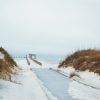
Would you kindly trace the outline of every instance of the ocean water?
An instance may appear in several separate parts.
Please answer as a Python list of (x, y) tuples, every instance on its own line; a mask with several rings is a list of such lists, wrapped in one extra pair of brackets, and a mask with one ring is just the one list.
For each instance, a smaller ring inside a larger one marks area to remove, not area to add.
[(63, 56), (37, 56), (37, 59), (39, 59), (47, 61), (58, 62), (62, 61), (64, 58)]
[[(55, 61), (53, 62), (57, 61), (56, 62), (62, 61), (65, 57), (65, 55), (50, 55), (40, 54), (36, 54), (36, 58), (39, 59), (49, 61)], [(22, 59), (26, 57), (27, 54), (15, 54), (11, 56), (13, 56), (13, 58), (15, 58)]]

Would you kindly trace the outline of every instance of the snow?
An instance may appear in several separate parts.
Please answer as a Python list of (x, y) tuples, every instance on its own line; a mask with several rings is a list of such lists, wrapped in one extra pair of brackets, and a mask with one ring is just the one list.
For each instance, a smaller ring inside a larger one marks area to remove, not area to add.
[(28, 59), (30, 63), (30, 68), (40, 68), (42, 67), (29, 58)]
[(0, 80), (0, 84), (3, 85), (4, 88), (0, 89), (0, 97), (2, 97), (2, 99), (0, 100), (39, 100), (39, 98), (43, 98), (43, 100), (47, 100), (47, 99), (40, 86), (37, 82), (36, 79), (35, 75), (31, 72), (27, 72), (22, 75), (20, 75), (20, 80), (19, 78), (20, 84), (16, 84), (6, 81), (4, 81)]
[(52, 68), (57, 69), (58, 63), (47, 62), (42, 60), (37, 60), (42, 63), (42, 66), (39, 65), (35, 63), (35, 62), (28, 58), (31, 65), (30, 67), (33, 68)]
[[(71, 74), (74, 73), (80, 77), (75, 76), (73, 77), (71, 82), (70, 83), (69, 90), (69, 94), (74, 98), (76, 98), (84, 100), (100, 100), (100, 95), (99, 97), (100, 91), (100, 76), (97, 74), (93, 72), (89, 72), (88, 70), (86, 71), (78, 71), (73, 68), (75, 67), (70, 66), (66, 68), (57, 68), (58, 64), (47, 63), (44, 61), (39, 61), (42, 62), (42, 68), (53, 68), (54, 70), (58, 70), (63, 74), (69, 77), (70, 77)], [(37, 67), (40, 68), (40, 66)], [(81, 82), (79, 83), (78, 83), (76, 82)], [(82, 83), (83, 84), (79, 84), (81, 83)], [(84, 85), (85, 84), (87, 85)]]
[(17, 74), (19, 74), (14, 76), (13, 77), (16, 82), (17, 83), (13, 83), (8, 81), (2, 80), (0, 78), (0, 100), (57, 100), (57, 98), (53, 96), (51, 92), (49, 91), (48, 90), (44, 85), (44, 83), (38, 79), (34, 72), (31, 70), (29, 69), (36, 68), (49, 68), (53, 65), (52, 64), (48, 64), (43, 61), (41, 61), (43, 65), (41, 66), (37, 64), (30, 59), (28, 58), (30, 62), (31, 65), (29, 65), (27, 64), (27, 60), (25, 59), (15, 59), (18, 65), (20, 70), (19, 69)]
[[(69, 82), (69, 87), (68, 91), (70, 95), (74, 98), (77, 98), (83, 100), (100, 100), (100, 81), (100, 76), (97, 74), (93, 72), (85, 71), (77, 71), (71, 66), (70, 66), (66, 68), (57, 68), (58, 64), (59, 63), (54, 64), (39, 60), (42, 64), (42, 66), (39, 65), (34, 62), (30, 59), (28, 58), (31, 64), (32, 65), (28, 65), (26, 59), (22, 59), (18, 60), (18, 58), (16, 61), (20, 68), (20, 70), (18, 70), (18, 75), (14, 76), (13, 77), (16, 82), (17, 83), (13, 83), (8, 81), (2, 80), (0, 78), (0, 100), (56, 100), (58, 99), (54, 96), (52, 94), (45, 86), (43, 82), (37, 78), (36, 74), (32, 71), (29, 69), (38, 68), (43, 68), (49, 70), (49, 68), (54, 68), (52, 69), (58, 70), (62, 73), (67, 76), (69, 76), (73, 73), (77, 73), (79, 76), (80, 77), (75, 76), (71, 79), (73, 80)], [(3, 58), (3, 56), (4, 55), (0, 54), (0, 58)], [(87, 84), (87, 85), (85, 85), (83, 84)], [(79, 81), (80, 83), (78, 83)], [(81, 82), (82, 84), (80, 84)]]
[(8, 81), (0, 80), (0, 100), (48, 100), (47, 96), (46, 95), (42, 89), (39, 82), (37, 81), (37, 77), (35, 75), (31, 70), (30, 72), (30, 69), (26, 62), (26, 60), (18, 60), (18, 64), (19, 64), (22, 70), (22, 73), (20, 70), (20, 72), (17, 76), (16, 81), (19, 83), (21, 84), (19, 84), (13, 83)]
[(4, 59), (5, 54), (4, 56), (4, 54), (0, 52), (0, 59)]
[(70, 95), (74, 98), (76, 98), (80, 100), (100, 100), (100, 90), (95, 89), (87, 86), (85, 86), (82, 84), (76, 83), (78, 82), (72, 81), (74, 82), (70, 83), (69, 90), (68, 90)]
[[(34, 62), (30, 59), (28, 58), (31, 64), (30, 66), (26, 66), (27, 64), (28, 63), (24, 61), (26, 60), (19, 61), (22, 67), (26, 67), (22, 69), (30, 71), (30, 68), (45, 68), (47, 69), (52, 68), (56, 70), (61, 70), (59, 71), (65, 75), (70, 77), (71, 74), (74, 73), (78, 75), (80, 77), (74, 76), (72, 79), (69, 84), (70, 84), (69, 87), (68, 91), (70, 95), (74, 98), (77, 98), (83, 100), (100, 100), (100, 89), (99, 91), (100, 87), (100, 76), (97, 74), (93, 72), (89, 72), (88, 70), (86, 71), (77, 71), (73, 68), (75, 67), (70, 66), (66, 68), (57, 68), (58, 64), (57, 63), (55, 64), (49, 63), (44, 61), (38, 60), (39, 61), (42, 63), (42, 66), (39, 65)], [(57, 98), (53, 96), (51, 92), (49, 91), (48, 90), (44, 85), (44, 83), (37, 78), (33, 72), (34, 75), (33, 76), (36, 77), (35, 82), (36, 82), (40, 85), (41, 91), (45, 94), (43, 95), (47, 98), (46, 99), (50, 98), (48, 99), (52, 100), (56, 100)], [(80, 84), (81, 82), (83, 84)], [(31, 76), (33, 75), (29, 75)], [(79, 81), (80, 83), (78, 83)], [(39, 99), (38, 97), (37, 99)], [(44, 98), (43, 100), (45, 100)], [(84, 85), (85, 84), (87, 85)]]
[[(60, 71), (61, 73), (69, 77), (72, 73), (74, 73), (79, 76), (79, 77), (75, 76), (72, 78), (75, 79), (76, 81), (80, 81), (81, 83), (84, 83), (93, 87), (95, 87), (100, 89), (100, 76), (97, 73), (94, 73), (94, 72), (90, 72), (87, 70), (87, 71), (77, 71), (74, 68), (70, 66), (66, 68), (59, 68)], [(79, 78), (80, 77), (80, 78)]]
[(81, 81), (82, 81), (82, 82), (94, 87), (99, 88), (100, 90), (100, 76), (97, 74), (93, 72), (85, 71), (80, 71), (82, 72), (78, 72), (78, 75), (82, 78), (78, 80)]
[(75, 69), (72, 67), (70, 66), (66, 68), (59, 68), (58, 70), (62, 71), (60, 72), (67, 76), (69, 77), (71, 74), (75, 72)]
[(69, 90), (70, 95), (74, 98), (77, 98), (83, 100), (100, 100), (100, 94), (99, 96), (100, 92), (100, 78), (99, 74), (92, 72), (87, 71), (89, 70), (85, 71), (78, 71), (74, 69), (75, 68), (68, 66), (70, 67), (64, 68), (59, 68), (60, 72), (65, 75), (68, 76), (70, 76), (72, 72), (73, 73), (74, 73), (80, 77), (75, 76), (72, 78), (72, 82), (70, 83)]
[(42, 64), (43, 68), (52, 68), (57, 69), (58, 64), (49, 63), (44, 61), (42, 61), (43, 66)]

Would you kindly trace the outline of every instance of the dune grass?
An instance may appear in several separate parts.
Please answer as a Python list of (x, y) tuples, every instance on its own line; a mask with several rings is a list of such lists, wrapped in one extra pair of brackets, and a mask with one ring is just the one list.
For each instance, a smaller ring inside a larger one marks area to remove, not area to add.
[(98, 73), (100, 76), (100, 50), (93, 49), (90, 49), (86, 50), (82, 50), (76, 51), (76, 52), (72, 54), (67, 57), (66, 58), (65, 60), (60, 63), (58, 67), (60, 68), (61, 67), (66, 67), (71, 66), (75, 68), (76, 70), (80, 70), (83, 71), (88, 70), (92, 72)]
[(17, 64), (16, 63), (11, 56), (5, 49), (1, 47), (0, 50), (0, 54), (1, 52), (4, 56), (4, 58), (2, 59), (0, 59), (0, 79), (8, 80), (11, 81), (11, 75), (14, 74), (14, 70), (16, 66), (17, 68)]

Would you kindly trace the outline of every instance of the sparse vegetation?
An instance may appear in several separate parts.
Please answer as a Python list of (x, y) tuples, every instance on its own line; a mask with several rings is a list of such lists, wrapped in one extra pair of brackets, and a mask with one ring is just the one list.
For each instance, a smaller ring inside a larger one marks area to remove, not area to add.
[(5, 56), (3, 57), (5, 58), (0, 58), (0, 79), (2, 79), (12, 81), (11, 76), (13, 74), (15, 74), (15, 69), (17, 68), (17, 64), (16, 63), (6, 50), (1, 47), (0, 49), (0, 53)]
[(86, 50), (83, 50), (77, 51), (69, 56), (63, 61), (60, 63), (58, 67), (61, 68), (59, 67), (64, 67), (73, 66), (76, 70), (80, 70), (83, 71), (88, 70), (92, 72), (98, 73), (100, 76), (100, 50), (90, 49)]

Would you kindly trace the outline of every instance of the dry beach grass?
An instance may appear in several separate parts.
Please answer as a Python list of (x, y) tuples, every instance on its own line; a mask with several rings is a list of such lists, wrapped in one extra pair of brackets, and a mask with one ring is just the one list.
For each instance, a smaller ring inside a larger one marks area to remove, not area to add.
[(5, 49), (1, 47), (0, 49), (0, 53), (5, 56), (2, 58), (0, 58), (0, 79), (8, 80), (11, 81), (12, 80), (11, 77), (12, 74), (15, 74), (15, 69), (17, 68), (17, 64), (16, 63), (10, 55)]
[(92, 72), (98, 73), (100, 76), (100, 50), (93, 49), (90, 49), (86, 50), (81, 50), (77, 51), (74, 53), (68, 56), (64, 61), (60, 62), (59, 67), (58, 65), (59, 69), (61, 67), (66, 67), (71, 66), (75, 68), (77, 70), (83, 71), (88, 70)]

